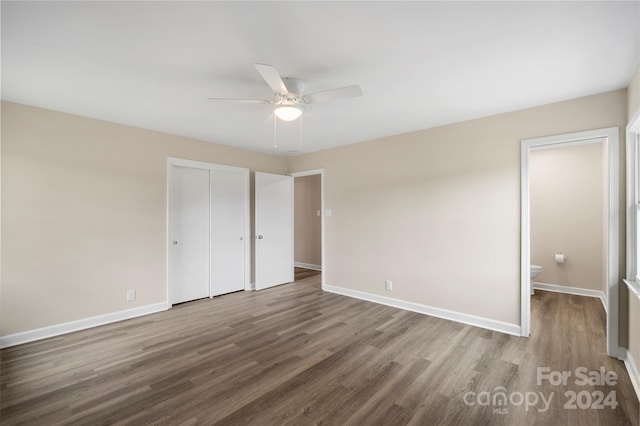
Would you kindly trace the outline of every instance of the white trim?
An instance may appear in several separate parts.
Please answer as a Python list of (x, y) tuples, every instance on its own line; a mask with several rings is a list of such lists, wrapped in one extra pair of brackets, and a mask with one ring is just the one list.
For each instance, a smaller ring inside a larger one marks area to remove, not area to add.
[(322, 271), (322, 266), (320, 265), (306, 263), (300, 262), (294, 262), (294, 266), (300, 268), (308, 269), (318, 271)]
[(325, 291), (371, 302), (419, 313), (445, 319), (507, 334), (518, 336), (520, 335), (520, 326), (516, 324), (512, 324), (448, 310), (387, 297), (331, 285), (326, 284), (321, 287)]
[(0, 348), (18, 345), (34, 341), (52, 337), (116, 322), (167, 310), (171, 306), (166, 302), (138, 307), (73, 321), (8, 335), (0, 337)]
[(531, 304), (530, 295), (532, 291), (531, 287), (530, 260), (530, 217), (529, 194), (529, 151), (524, 140), (521, 143), (521, 263), (520, 267), (521, 295), (521, 314), (520, 335), (523, 337), (529, 337), (530, 333), (530, 326)]
[(637, 280), (633, 280), (623, 279), (623, 281), (627, 286), (631, 293), (635, 294), (638, 297), (640, 297), (640, 286)]
[(628, 125), (626, 129), (626, 227), (626, 278), (629, 280), (634, 280), (637, 274), (636, 267), (637, 253), (635, 244), (637, 227), (637, 203), (638, 189), (636, 185), (638, 175), (637, 164), (637, 143), (635, 133), (640, 133), (640, 109), (636, 114), (635, 122), (632, 120)]
[(520, 334), (527, 338), (530, 333), (530, 317), (531, 313), (530, 300), (530, 213), (529, 190), (529, 152), (533, 149), (538, 149), (542, 147), (560, 147), (571, 145), (594, 143), (595, 139), (606, 139), (608, 168), (607, 232), (606, 249), (607, 305), (607, 352), (609, 356), (620, 357), (622, 353), (618, 341), (618, 313), (619, 268), (618, 255), (619, 213), (618, 209), (619, 139), (619, 129), (615, 127), (530, 139), (521, 140), (521, 329)]
[(626, 232), (626, 280), (624, 280), (628, 287), (637, 294), (636, 289), (638, 285), (636, 278), (639, 271), (636, 270), (637, 254), (637, 207), (640, 188), (637, 188), (638, 174), (640, 171), (637, 163), (638, 155), (637, 148), (638, 142), (637, 138), (640, 138), (640, 107), (634, 115), (626, 127), (626, 223), (627, 227)]
[(249, 170), (248, 168), (242, 167), (225, 165), (200, 161), (184, 159), (172, 157), (167, 157), (168, 165), (172, 165), (184, 167), (197, 168), (209, 170), (215, 170), (242, 173)]
[(322, 175), (324, 171), (324, 169), (312, 169), (314, 170), (309, 170), (305, 171), (297, 172), (290, 173), (290, 176), (295, 178), (298, 177), (302, 177), (314, 175)]
[(245, 291), (251, 291), (254, 287), (251, 281), (251, 266), (252, 262), (251, 253), (251, 245), (252, 241), (251, 234), (251, 202), (250, 179), (250, 171), (247, 167), (245, 170), (245, 228), (244, 232), (245, 260)]
[(320, 208), (321, 214), (321, 265), (319, 265), (321, 273), (321, 285), (324, 286), (326, 282), (326, 274), (327, 268), (325, 248), (325, 196), (324, 169), (314, 169), (312, 170), (289, 173), (294, 178), (320, 174), (321, 183), (321, 204)]
[[(565, 142), (561, 142), (562, 148), (566, 148), (594, 144), (598, 144), (603, 142), (604, 137), (598, 137), (600, 138), (582, 139), (578, 139)], [(555, 137), (551, 137), (547, 138), (540, 138), (544, 140), (549, 140), (548, 143), (544, 143), (540, 145), (531, 146), (529, 151), (539, 151), (551, 148), (557, 148), (559, 143), (557, 142), (552, 142)]]
[(290, 251), (291, 266), (290, 273), (289, 282), (293, 282), (295, 279), (294, 267), (295, 255), (295, 228), (294, 224), (295, 218), (295, 212), (294, 210), (295, 206), (295, 202), (294, 198), (295, 194), (294, 185), (294, 178), (289, 175), (290, 197), (290, 224), (291, 228)]
[(603, 291), (576, 287), (564, 286), (555, 284), (551, 284), (538, 282), (532, 282), (533, 289), (541, 290), (560, 293), (582, 296), (599, 298), (603, 305), (606, 313), (607, 307), (606, 296)]
[(629, 133), (640, 133), (640, 108), (638, 108), (626, 127), (626, 132)]
[(640, 372), (630, 351), (626, 349), (623, 359), (624, 363), (633, 386), (636, 394), (636, 398), (640, 399)]
[[(638, 143), (640, 143), (640, 108), (638, 108), (626, 127), (626, 242), (626, 277), (623, 281), (631, 293), (640, 298), (640, 287), (637, 278), (640, 272), (637, 263), (638, 255), (637, 251), (638, 247), (637, 234), (639, 224), (637, 222), (640, 190), (637, 186), (640, 164), (638, 164)], [(624, 362), (637, 395), (640, 400), (640, 373), (631, 353), (628, 349), (624, 351)], [(640, 327), (640, 324), (630, 324), (630, 334), (634, 327)]]
[(321, 171), (321, 236), (321, 285), (324, 285), (326, 282), (326, 273), (328, 266), (327, 267), (326, 247), (325, 240), (326, 230), (325, 199), (325, 185), (324, 168)]

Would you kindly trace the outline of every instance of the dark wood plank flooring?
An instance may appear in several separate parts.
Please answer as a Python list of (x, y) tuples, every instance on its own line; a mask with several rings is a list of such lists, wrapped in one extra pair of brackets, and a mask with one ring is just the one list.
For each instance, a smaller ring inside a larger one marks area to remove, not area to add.
[(322, 273), (321, 272), (314, 270), (296, 267), (295, 269), (294, 267), (294, 278), (297, 282), (298, 281), (314, 276), (318, 276)]
[[(623, 363), (605, 356), (605, 314), (598, 299), (538, 291), (532, 298), (532, 335), (529, 339), (520, 338), (320, 291), (320, 274), (298, 271), (298, 282), (258, 292), (241, 292), (179, 305), (168, 311), (6, 349), (0, 351), (0, 422), (4, 425), (108, 424), (227, 425), (373, 425), (637, 425), (639, 405)], [(579, 366), (595, 372), (602, 368), (617, 373), (616, 385), (579, 385), (572, 376), (566, 385), (537, 384), (537, 367), (547, 367), (552, 371), (575, 371)], [(580, 403), (614, 392), (618, 407), (565, 409), (567, 391), (583, 392)], [(533, 402), (533, 394), (552, 399), (547, 410), (541, 400), (535, 405), (518, 404), (520, 395)], [(490, 402), (502, 387), (510, 400), (506, 406)]]

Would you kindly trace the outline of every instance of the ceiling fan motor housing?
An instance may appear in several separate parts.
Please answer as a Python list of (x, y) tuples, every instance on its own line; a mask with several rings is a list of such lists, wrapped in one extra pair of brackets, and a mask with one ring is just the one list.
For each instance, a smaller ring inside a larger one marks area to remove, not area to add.
[(284, 77), (283, 81), (290, 94), (295, 94), (300, 100), (301, 98), (304, 87), (304, 83), (299, 80), (294, 78)]

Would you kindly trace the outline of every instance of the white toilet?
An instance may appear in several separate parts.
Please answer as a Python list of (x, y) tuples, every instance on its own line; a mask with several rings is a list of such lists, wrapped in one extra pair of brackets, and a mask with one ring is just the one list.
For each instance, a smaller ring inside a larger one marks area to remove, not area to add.
[(538, 276), (542, 271), (542, 266), (531, 264), (530, 267), (530, 276), (531, 280), (532, 280)]
[(530, 268), (531, 294), (534, 294), (533, 283), (533, 279), (537, 277), (542, 271), (542, 266), (531, 264), (530, 263)]

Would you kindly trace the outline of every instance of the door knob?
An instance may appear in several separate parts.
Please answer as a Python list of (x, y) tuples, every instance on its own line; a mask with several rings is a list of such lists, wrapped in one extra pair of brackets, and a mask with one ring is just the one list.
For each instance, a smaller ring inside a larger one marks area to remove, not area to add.
[(173, 241), (173, 245), (177, 245), (178, 243), (178, 241)]
[(257, 238), (258, 239), (263, 239), (263, 236), (262, 235), (258, 235)]

